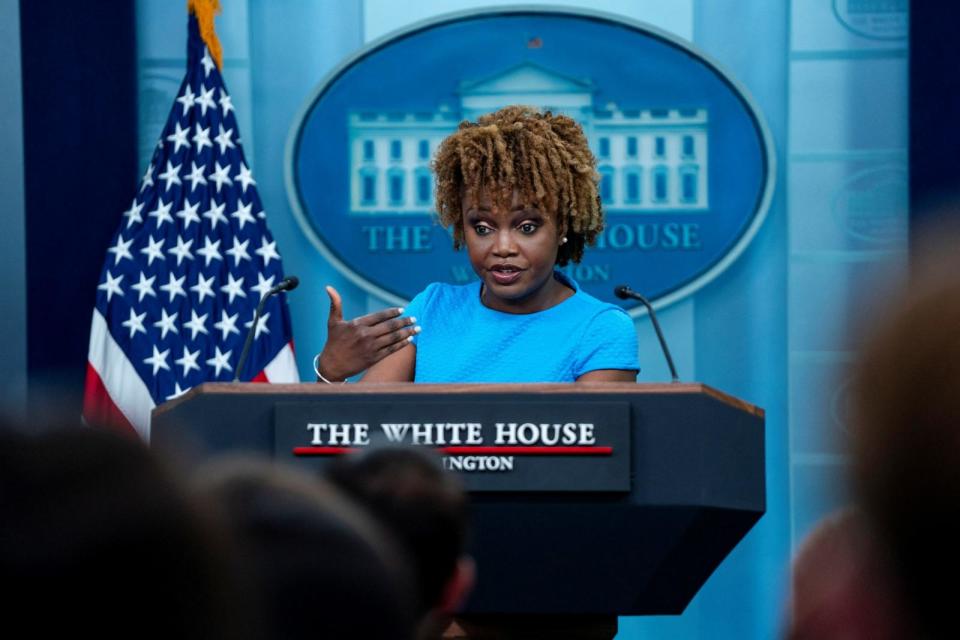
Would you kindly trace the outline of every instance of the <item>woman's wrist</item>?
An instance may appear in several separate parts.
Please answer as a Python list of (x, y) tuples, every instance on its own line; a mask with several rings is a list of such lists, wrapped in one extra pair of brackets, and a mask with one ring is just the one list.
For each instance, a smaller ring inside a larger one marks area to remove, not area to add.
[(322, 362), (322, 352), (316, 355), (313, 361), (313, 366), (318, 382), (323, 382), (329, 384), (342, 384), (346, 382), (346, 376), (328, 375), (323, 374), (324, 366)]

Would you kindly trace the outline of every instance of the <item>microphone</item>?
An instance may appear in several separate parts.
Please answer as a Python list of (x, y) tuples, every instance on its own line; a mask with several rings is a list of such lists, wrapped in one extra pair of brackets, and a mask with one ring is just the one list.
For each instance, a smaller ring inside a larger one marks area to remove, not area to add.
[(614, 290), (614, 294), (621, 299), (633, 299), (639, 301), (646, 307), (648, 311), (672, 377), (672, 382), (677, 383), (679, 379), (670, 353), (652, 306), (650, 302), (642, 295), (634, 291), (627, 285), (619, 285)]
[(278, 284), (268, 291), (265, 297), (271, 296), (282, 291), (291, 291), (297, 288), (299, 284), (299, 279), (295, 276), (288, 276)]
[(243, 349), (235, 372), (235, 376), (232, 382), (240, 382), (239, 377), (248, 355), (263, 308), (267, 300), (272, 296), (284, 291), (293, 291), (299, 284), (299, 279), (295, 276), (288, 276), (279, 283), (266, 292), (262, 297), (256, 309), (253, 321), (247, 335)]

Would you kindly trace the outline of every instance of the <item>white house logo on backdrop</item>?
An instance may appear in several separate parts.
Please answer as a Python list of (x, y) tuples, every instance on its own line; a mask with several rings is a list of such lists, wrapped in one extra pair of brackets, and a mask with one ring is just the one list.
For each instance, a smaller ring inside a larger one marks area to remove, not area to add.
[(907, 234), (908, 207), (907, 194), (908, 172), (905, 164), (891, 163), (858, 171), (843, 181), (832, 199), (832, 212), (844, 231), (851, 239), (863, 242), (865, 246), (875, 247), (890, 246), (901, 246), (905, 243)]
[[(609, 103), (600, 108), (594, 104), (594, 86), (588, 81), (574, 79), (527, 62), (489, 78), (463, 85), (458, 105), (440, 104), (434, 111), (402, 112), (353, 111), (348, 117), (351, 214), (387, 213), (432, 215), (433, 209), (433, 187), (429, 161), (440, 142), (464, 119), (474, 120), (480, 115), (511, 104), (526, 104), (568, 115), (579, 121), (593, 142), (601, 176), (601, 193), (605, 206), (623, 212), (638, 213), (661, 210), (705, 211), (708, 205), (707, 110), (694, 108), (631, 108)], [(371, 229), (368, 233), (373, 240), (378, 234)]]
[(897, 40), (907, 38), (909, 29), (909, 0), (833, 0), (833, 12), (844, 27), (863, 37), (880, 40)]
[(423, 24), (373, 44), (344, 63), (319, 85), (294, 123), (287, 149), (287, 184), (292, 206), (306, 234), (329, 261), (364, 289), (394, 303), (408, 300), (432, 281), (465, 282), (473, 277), (464, 255), (454, 252), (447, 232), (434, 223), (431, 161), (441, 141), (465, 119), (471, 120), (509, 104), (525, 104), (569, 115), (583, 126), (598, 161), (601, 197), (608, 217), (605, 230), (582, 264), (567, 268), (590, 294), (611, 301), (613, 286), (627, 281), (662, 305), (688, 295), (714, 278), (744, 249), (763, 221), (773, 189), (772, 146), (761, 118), (737, 83), (689, 45), (652, 28), (586, 12), (519, 9), (460, 14)]

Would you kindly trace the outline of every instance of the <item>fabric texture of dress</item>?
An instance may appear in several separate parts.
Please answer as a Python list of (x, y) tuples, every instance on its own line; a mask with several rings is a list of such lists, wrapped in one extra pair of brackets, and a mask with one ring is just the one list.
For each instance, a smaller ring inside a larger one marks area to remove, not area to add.
[(576, 283), (559, 272), (554, 277), (575, 290), (574, 295), (546, 310), (528, 314), (510, 314), (488, 308), (481, 303), (481, 281), (464, 285), (432, 284), (414, 298), (406, 308), (404, 315), (415, 317), (422, 331), (414, 340), (417, 346), (415, 382), (453, 383), (458, 382), (572, 382), (589, 371), (608, 369), (639, 371), (637, 340), (633, 321), (622, 308), (601, 301), (582, 291)]

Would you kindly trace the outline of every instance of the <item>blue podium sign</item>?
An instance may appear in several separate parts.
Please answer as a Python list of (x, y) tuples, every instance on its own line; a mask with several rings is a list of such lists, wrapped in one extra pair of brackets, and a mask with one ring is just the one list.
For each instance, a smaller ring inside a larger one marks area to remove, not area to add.
[(595, 248), (588, 249), (583, 263), (565, 269), (589, 294), (613, 302), (613, 286), (627, 282), (662, 306), (692, 293), (720, 274), (750, 242), (767, 212), (773, 189), (773, 146), (760, 114), (738, 83), (690, 44), (645, 25), (585, 11), (523, 8), (457, 14), (424, 23), (374, 42), (334, 70), (309, 97), (294, 123), (287, 146), (286, 169), (288, 196), (305, 233), (328, 260), (362, 288), (392, 303), (403, 303), (434, 281), (465, 283), (474, 278), (465, 254), (454, 252), (449, 234), (434, 221), (431, 161), (439, 143), (463, 121), (511, 104), (525, 104), (566, 114), (581, 122), (597, 157), (607, 224)]

